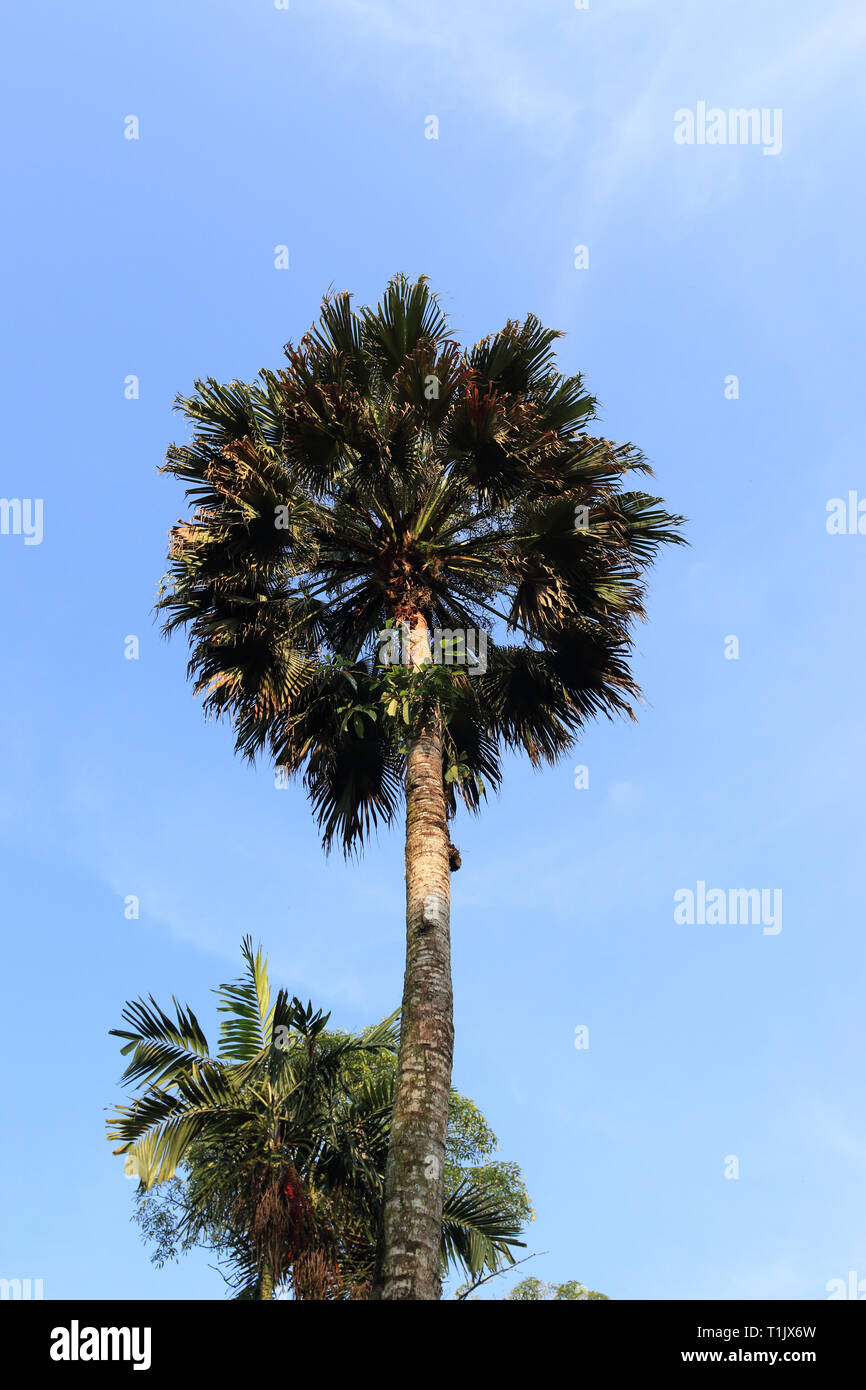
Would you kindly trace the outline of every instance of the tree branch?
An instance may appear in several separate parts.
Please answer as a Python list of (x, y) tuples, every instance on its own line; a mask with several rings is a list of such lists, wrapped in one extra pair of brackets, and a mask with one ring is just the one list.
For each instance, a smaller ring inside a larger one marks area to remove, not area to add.
[(456, 1295), (455, 1301), (462, 1301), (468, 1298), (469, 1294), (473, 1292), (489, 1280), (509, 1272), (518, 1266), (532, 1259), (550, 1252), (535, 1252), (501, 1269), (491, 1271), (483, 1277), (476, 1280), (469, 1285), (464, 1292)]

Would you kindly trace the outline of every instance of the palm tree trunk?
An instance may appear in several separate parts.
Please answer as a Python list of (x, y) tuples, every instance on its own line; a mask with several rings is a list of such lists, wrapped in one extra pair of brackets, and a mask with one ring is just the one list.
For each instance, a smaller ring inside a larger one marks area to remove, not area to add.
[[(449, 837), (443, 784), (441, 738), (433, 720), (409, 745), (406, 784), (406, 923), (407, 937), (400, 1046), (386, 1179), (383, 1224), (373, 1298), (384, 1300), (436, 1300), (440, 1295), (440, 1262), (445, 1150), (453, 1050), (453, 1004), (450, 959), (450, 894)], [(417, 665), (430, 650), (426, 624), (418, 618), (412, 630), (412, 664)]]

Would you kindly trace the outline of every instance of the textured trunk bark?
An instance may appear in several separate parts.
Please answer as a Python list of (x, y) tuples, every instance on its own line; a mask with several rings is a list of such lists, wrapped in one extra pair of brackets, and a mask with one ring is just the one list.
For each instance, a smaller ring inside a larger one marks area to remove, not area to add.
[[(409, 747), (406, 784), (406, 953), (400, 1047), (386, 1181), (382, 1236), (373, 1298), (383, 1300), (434, 1300), (440, 1297), (440, 1262), (445, 1150), (453, 1049), (453, 1007), (450, 956), (450, 894), (449, 837), (443, 784), (441, 742), (437, 726), (423, 730)], [(430, 652), (426, 623), (417, 618), (411, 630), (411, 664), (419, 665)]]

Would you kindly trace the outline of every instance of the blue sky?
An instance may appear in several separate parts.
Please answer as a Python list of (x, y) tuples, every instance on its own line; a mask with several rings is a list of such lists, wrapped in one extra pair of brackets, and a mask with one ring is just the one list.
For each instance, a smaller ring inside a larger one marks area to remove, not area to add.
[[(866, 1276), (866, 1123), (862, 1080), (864, 676), (862, 621), (866, 536), (827, 534), (827, 502), (866, 488), (863, 454), (862, 110), (854, 86), (866, 43), (866, 13), (857, 1), (730, 0), (725, 4), (485, 0), (439, 5), (379, 0), (196, 0), (21, 6), (8, 17), (2, 110), (11, 211), (2, 227), (5, 286), (3, 499), (43, 499), (42, 544), (1, 533), (0, 832), (4, 973), (0, 1276), (43, 1278), (46, 1297), (221, 1297), (221, 1283), (203, 1255), (155, 1272), (129, 1220), (133, 1192), (102, 1134), (121, 1068), (112, 1028), (128, 996), (177, 994), (208, 1017), (209, 988), (236, 974), (240, 936), (261, 937), (279, 982), (358, 1027), (394, 1009), (402, 989), (402, 836), (385, 833), (357, 865), (323, 857), (303, 793), (235, 760), (229, 729), (205, 724), (186, 683), (184, 642), (164, 643), (149, 617), (170, 526), (184, 509), (179, 487), (156, 474), (167, 444), (184, 433), (171, 401), (199, 375), (250, 378), (308, 327), (328, 286), (374, 301), (393, 272), (427, 273), (467, 342), (531, 311), (563, 331), (561, 367), (584, 372), (602, 403), (605, 434), (640, 445), (655, 466), (657, 490), (689, 519), (690, 548), (665, 555), (656, 569), (634, 664), (647, 698), (638, 723), (593, 725), (573, 758), (539, 775), (517, 761), (482, 820), (456, 825), (464, 867), (452, 882), (456, 1025), (455, 1085), (474, 1098), (526, 1176), (538, 1216), (527, 1237), (539, 1277), (578, 1278), (616, 1298), (824, 1298), (829, 1279)], [(784, 926), (676, 924), (673, 894), (697, 885), (782, 889)], [(675, 143), (675, 112), (698, 106), (782, 110), (782, 148)], [(140, 920), (124, 919), (125, 895), (140, 897)], [(140, 637), (140, 660), (124, 659), (126, 636)], [(289, 270), (274, 269), (275, 246), (289, 246)], [(576, 764), (589, 767), (589, 789), (574, 788)], [(124, 139), (126, 116), (139, 117), (139, 140)], [(573, 1047), (578, 1025), (589, 1027), (589, 1049)], [(139, 377), (139, 399), (124, 399), (128, 375)]]

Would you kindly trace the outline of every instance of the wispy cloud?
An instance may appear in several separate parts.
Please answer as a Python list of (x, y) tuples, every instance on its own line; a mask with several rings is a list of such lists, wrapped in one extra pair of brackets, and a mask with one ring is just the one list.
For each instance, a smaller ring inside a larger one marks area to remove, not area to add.
[[(545, 44), (533, 44), (521, 36), (528, 25), (548, 43), (554, 35), (537, 8), (530, 16), (522, 9), (503, 12), (502, 6), (478, 5), (473, 12), (446, 12), (421, 0), (405, 0), (398, 11), (384, 0), (334, 0), (345, 19), (364, 31), (365, 40), (375, 39), (412, 50), (420, 63), (427, 65), (426, 93), (438, 88), (444, 101), (453, 101), (456, 95), (471, 110), (482, 106), (489, 115), (513, 128), (543, 128), (556, 143), (567, 138), (583, 100), (575, 88), (552, 78), (544, 63)], [(417, 91), (418, 73), (389, 73), (394, 82), (409, 81)], [(509, 17), (517, 21), (508, 28)]]
[[(866, 43), (866, 12), (861, 4), (843, 4), (812, 22), (757, 15), (750, 0), (736, 0), (727, 6), (724, 21), (689, 3), (662, 7), (647, 0), (615, 0), (583, 12), (544, 3), (531, 8), (482, 0), (467, 11), (448, 13), (421, 0), (410, 0), (398, 7), (383, 0), (333, 0), (344, 20), (361, 31), (368, 46), (373, 39), (413, 55), (405, 70), (389, 71), (388, 82), (409, 84), (427, 97), (439, 93), (443, 105), (458, 103), (501, 124), (508, 138), (536, 138), (540, 165), (560, 161), (556, 177), (566, 175), (565, 200), (580, 207), (581, 236), (598, 235), (623, 194), (673, 168), (673, 111), (697, 97), (725, 105), (785, 106), (788, 118), (832, 82)], [(672, 195), (689, 215), (736, 194), (742, 183), (745, 164), (704, 158), (690, 162), (690, 178), (672, 186)], [(611, 61), (596, 62), (602, 50)]]

